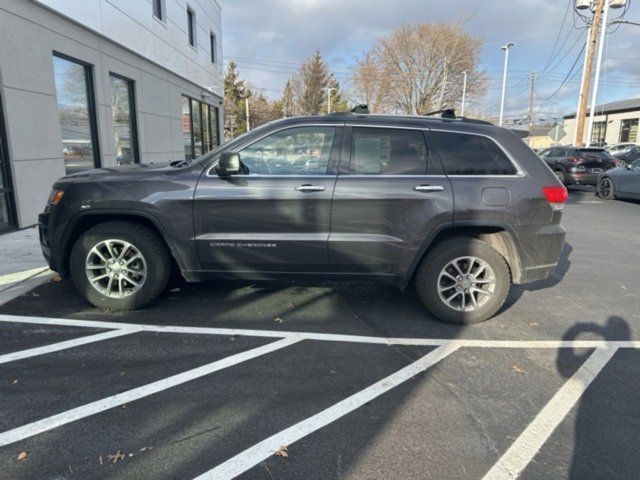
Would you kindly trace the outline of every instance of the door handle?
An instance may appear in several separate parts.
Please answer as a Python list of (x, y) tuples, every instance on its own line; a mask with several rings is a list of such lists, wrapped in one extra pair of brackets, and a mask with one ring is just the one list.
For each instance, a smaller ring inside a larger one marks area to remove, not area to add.
[(306, 185), (302, 185), (295, 187), (296, 192), (297, 191), (304, 192), (311, 192), (324, 191), (325, 187), (324, 186), (312, 185), (304, 184)]
[(443, 186), (435, 185), (433, 185), (435, 186), (429, 185), (419, 185), (414, 187), (414, 190), (420, 192), (436, 192), (445, 190)]

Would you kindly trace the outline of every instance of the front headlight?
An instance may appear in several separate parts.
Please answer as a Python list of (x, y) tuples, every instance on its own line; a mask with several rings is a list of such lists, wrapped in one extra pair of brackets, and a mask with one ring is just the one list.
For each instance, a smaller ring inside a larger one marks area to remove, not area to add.
[(58, 205), (59, 203), (62, 199), (64, 194), (64, 190), (58, 190), (54, 189), (51, 193), (48, 202), (49, 205), (54, 206)]

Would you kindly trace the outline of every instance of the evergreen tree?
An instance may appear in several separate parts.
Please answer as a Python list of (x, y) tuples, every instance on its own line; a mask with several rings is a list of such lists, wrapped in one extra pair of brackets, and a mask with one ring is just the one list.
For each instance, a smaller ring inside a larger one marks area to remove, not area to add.
[(237, 66), (234, 62), (230, 62), (227, 67), (224, 78), (224, 121), (225, 137), (230, 138), (234, 138), (239, 135), (246, 132), (245, 99), (251, 95), (251, 91), (246, 87), (244, 81), (240, 77)]
[(324, 89), (329, 85), (331, 76), (321, 55), (318, 49), (312, 56), (312, 57), (305, 61), (302, 66), (299, 74), (302, 90), (298, 103), (302, 114), (311, 115), (317, 115), (321, 113), (326, 99), (326, 93)]

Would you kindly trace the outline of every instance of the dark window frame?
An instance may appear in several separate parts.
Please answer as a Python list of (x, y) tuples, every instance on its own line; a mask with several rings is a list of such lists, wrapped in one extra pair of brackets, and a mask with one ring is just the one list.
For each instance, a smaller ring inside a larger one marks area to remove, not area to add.
[(154, 17), (161, 21), (165, 21), (165, 13), (164, 9), (165, 5), (164, 4), (164, 0), (152, 0), (152, 4), (153, 14)]
[[(213, 105), (186, 94), (182, 94), (180, 99), (187, 99), (189, 107), (189, 116), (191, 136), (191, 159), (199, 158), (195, 156), (195, 141), (193, 117), (193, 102), (195, 102), (199, 105), (200, 115), (200, 136), (201, 140), (204, 140), (204, 133), (205, 129), (203, 111), (208, 108), (208, 121), (207, 128), (209, 132), (209, 141), (207, 146), (203, 145), (203, 151), (202, 155), (204, 155), (221, 144), (219, 136), (218, 124), (219, 120), (219, 108)], [(213, 131), (213, 125), (211, 112), (215, 110), (216, 142), (214, 143), (212, 135)]]
[[(620, 124), (619, 143), (635, 143), (638, 139), (638, 131), (640, 128), (640, 120), (637, 118), (621, 119)], [(636, 129), (636, 138), (632, 141), (630, 138), (631, 130), (635, 122)]]
[(212, 64), (216, 64), (217, 62), (217, 54), (216, 56), (217, 48), (217, 38), (215, 34), (216, 33), (210, 32), (210, 59)]
[(0, 167), (3, 180), (0, 184), (0, 195), (4, 195), (7, 200), (7, 207), (8, 224), (6, 228), (0, 227), (0, 231), (4, 232), (13, 229), (17, 227), (17, 218), (16, 205), (14, 196), (13, 181), (11, 167), (9, 163), (9, 157), (7, 133), (3, 107), (2, 95), (0, 93)]
[(191, 47), (196, 48), (196, 15), (194, 10), (188, 4), (186, 8), (187, 16), (187, 22), (188, 32), (187, 30), (188, 38), (188, 42)]
[(90, 128), (93, 146), (94, 168), (101, 168), (101, 161), (97, 113), (94, 77), (94, 65), (89, 63), (54, 50), (51, 55), (67, 61), (75, 63), (84, 67), (85, 75), (85, 81), (87, 92), (88, 111), (90, 122)]
[(140, 164), (139, 138), (138, 133), (137, 110), (135, 95), (135, 90), (136, 84), (135, 80), (123, 76), (114, 72), (109, 72), (109, 76), (119, 79), (128, 83), (129, 88), (128, 91), (130, 114), (130, 122), (132, 147), (134, 155), (134, 164)]

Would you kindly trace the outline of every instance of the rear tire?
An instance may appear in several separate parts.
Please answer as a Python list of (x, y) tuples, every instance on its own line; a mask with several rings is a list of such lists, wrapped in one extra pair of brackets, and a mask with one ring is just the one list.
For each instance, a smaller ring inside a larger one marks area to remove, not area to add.
[(428, 310), (438, 319), (447, 323), (464, 324), (480, 323), (494, 316), (506, 301), (511, 285), (511, 274), (507, 263), (500, 253), (486, 243), (473, 238), (458, 237), (446, 240), (436, 246), (426, 255), (416, 273), (416, 287), (419, 295)]
[(598, 183), (597, 188), (598, 196), (602, 199), (606, 200), (610, 200), (614, 199), (615, 195), (614, 190), (613, 183), (609, 177), (605, 177)]
[(553, 171), (556, 176), (560, 182), (564, 185), (566, 184), (566, 177), (563, 171), (558, 169), (557, 169)]
[(143, 307), (156, 298), (165, 289), (171, 273), (171, 263), (167, 247), (157, 234), (145, 226), (131, 222), (112, 221), (97, 225), (86, 231), (75, 243), (70, 256), (70, 274), (75, 287), (91, 304), (103, 309), (113, 311), (131, 310)]

